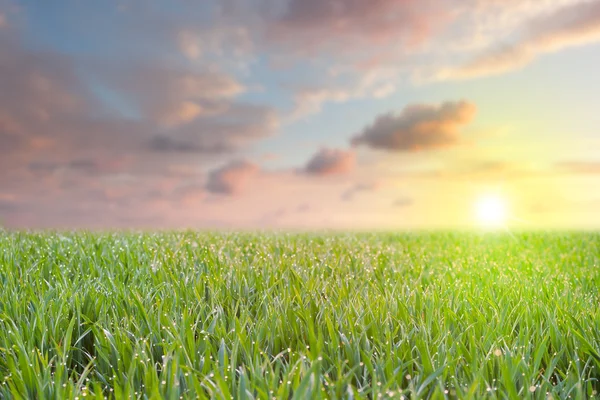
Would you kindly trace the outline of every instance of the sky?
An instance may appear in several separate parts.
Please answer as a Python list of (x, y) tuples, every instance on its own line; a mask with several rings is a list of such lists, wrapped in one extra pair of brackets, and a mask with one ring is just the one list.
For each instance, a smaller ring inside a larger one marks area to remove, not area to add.
[[(0, 226), (16, 229), (431, 229), (482, 227), (491, 221), (503, 229), (600, 229), (600, 39), (600, 0), (178, 0), (34, 1), (0, 0)], [(481, 217), (481, 209), (493, 203), (490, 218)]]

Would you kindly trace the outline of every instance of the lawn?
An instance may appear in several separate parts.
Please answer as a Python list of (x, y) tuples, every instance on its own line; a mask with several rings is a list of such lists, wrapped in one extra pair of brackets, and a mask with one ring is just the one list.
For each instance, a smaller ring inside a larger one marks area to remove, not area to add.
[(425, 233), (403, 234), (381, 233), (260, 234), (242, 233), (0, 233), (0, 398), (213, 398), (222, 399), (397, 398), (590, 398), (600, 389), (600, 233)]

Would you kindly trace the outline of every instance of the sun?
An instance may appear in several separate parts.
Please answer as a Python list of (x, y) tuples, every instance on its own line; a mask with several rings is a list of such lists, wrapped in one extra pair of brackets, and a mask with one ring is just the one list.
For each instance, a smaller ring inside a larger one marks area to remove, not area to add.
[(475, 205), (475, 211), (478, 222), (483, 226), (488, 227), (500, 227), (505, 226), (507, 215), (507, 208), (505, 200), (501, 197), (497, 195), (485, 195), (478, 199)]

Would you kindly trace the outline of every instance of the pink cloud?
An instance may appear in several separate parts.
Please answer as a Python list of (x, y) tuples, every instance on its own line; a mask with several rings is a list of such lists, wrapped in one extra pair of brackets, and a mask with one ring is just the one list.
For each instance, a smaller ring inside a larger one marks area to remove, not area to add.
[(355, 167), (356, 159), (354, 152), (337, 149), (324, 148), (319, 151), (309, 160), (304, 169), (306, 173), (314, 175), (334, 175), (348, 173)]
[[(368, 43), (377, 45), (390, 44), (392, 41), (410, 46), (424, 41), (431, 35), (434, 25), (447, 17), (444, 5), (427, 0), (423, 1), (406, 0), (402, 1), (386, 0), (359, 1), (355, 0), (291, 0), (282, 16), (274, 21), (269, 33), (274, 42), (285, 42), (289, 47), (291, 43), (307, 52), (316, 49), (328, 48), (342, 52), (360, 43)], [(430, 8), (435, 3), (438, 13), (431, 13)]]
[(212, 193), (230, 195), (236, 195), (241, 193), (247, 186), (252, 178), (257, 175), (259, 171), (259, 167), (255, 164), (245, 161), (234, 161), (209, 173), (206, 185), (206, 190)]

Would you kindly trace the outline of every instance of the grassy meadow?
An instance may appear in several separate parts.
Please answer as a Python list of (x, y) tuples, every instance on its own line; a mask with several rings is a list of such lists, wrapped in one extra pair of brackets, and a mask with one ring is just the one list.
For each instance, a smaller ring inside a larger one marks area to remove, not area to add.
[(379, 234), (123, 233), (0, 233), (0, 399), (127, 398), (303, 399), (456, 398), (592, 398), (600, 389), (600, 233), (533, 233), (501, 234), (451, 233)]

